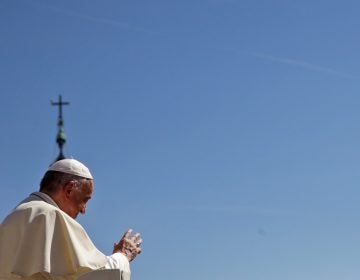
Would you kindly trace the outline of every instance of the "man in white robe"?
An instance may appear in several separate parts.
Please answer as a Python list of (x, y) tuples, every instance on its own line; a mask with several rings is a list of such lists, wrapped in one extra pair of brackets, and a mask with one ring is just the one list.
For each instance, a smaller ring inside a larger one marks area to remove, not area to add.
[(89, 271), (101, 269), (120, 269), (121, 279), (130, 280), (130, 268), (129, 264), (141, 251), (140, 247), (142, 240), (139, 234), (133, 234), (129, 229), (118, 243), (114, 243), (113, 255), (106, 256), (96, 248), (81, 225), (75, 219), (79, 213), (84, 214), (86, 210), (86, 203), (91, 198), (93, 190), (93, 178), (88, 168), (80, 162), (73, 159), (65, 159), (56, 162), (49, 167), (40, 184), (40, 191), (33, 193), (19, 204), (5, 219), (0, 226), (0, 279), (76, 279)]

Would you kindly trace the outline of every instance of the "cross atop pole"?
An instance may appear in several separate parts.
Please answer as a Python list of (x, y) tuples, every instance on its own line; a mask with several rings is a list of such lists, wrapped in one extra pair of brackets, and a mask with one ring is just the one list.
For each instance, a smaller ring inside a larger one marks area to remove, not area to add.
[(60, 101), (56, 102), (51, 101), (51, 105), (56, 106), (60, 107), (59, 108), (59, 119), (62, 119), (62, 107), (63, 105), (67, 105), (71, 104), (68, 102), (64, 102), (62, 101), (62, 97), (60, 94), (59, 96), (59, 100)]
[(64, 102), (62, 101), (62, 97), (63, 96), (59, 95), (59, 100), (60, 101), (56, 102), (51, 101), (51, 105), (60, 107), (59, 108), (58, 123), (57, 122), (58, 127), (58, 131), (56, 139), (56, 141), (59, 147), (60, 152), (56, 160), (54, 161), (57, 161), (65, 158), (65, 156), (63, 154), (63, 147), (66, 141), (66, 136), (64, 130), (64, 126), (63, 115), (62, 106), (71, 104), (68, 102)]

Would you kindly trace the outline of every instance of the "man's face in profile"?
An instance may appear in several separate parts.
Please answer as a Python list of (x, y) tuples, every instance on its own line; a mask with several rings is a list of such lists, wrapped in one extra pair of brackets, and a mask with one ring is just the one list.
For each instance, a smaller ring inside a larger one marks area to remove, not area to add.
[(85, 215), (87, 202), (91, 199), (93, 191), (93, 180), (81, 180), (81, 184), (78, 182), (74, 182), (73, 186), (66, 190), (66, 202), (64, 206), (63, 204), (62, 210), (70, 216), (75, 219), (80, 213)]

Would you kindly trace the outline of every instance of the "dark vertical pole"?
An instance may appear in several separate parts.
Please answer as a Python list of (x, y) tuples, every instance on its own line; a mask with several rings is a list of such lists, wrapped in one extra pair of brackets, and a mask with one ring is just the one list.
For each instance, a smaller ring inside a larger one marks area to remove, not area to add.
[(64, 102), (62, 101), (62, 97), (63, 96), (59, 95), (59, 100), (60, 101), (56, 102), (51, 101), (51, 105), (56, 106), (58, 106), (59, 110), (58, 117), (58, 124), (57, 122), (58, 127), (58, 131), (56, 139), (56, 141), (59, 147), (59, 154), (56, 160), (54, 161), (57, 161), (65, 158), (64, 154), (63, 153), (63, 147), (66, 142), (66, 135), (64, 130), (64, 126), (63, 115), (62, 106), (71, 104), (68, 102)]

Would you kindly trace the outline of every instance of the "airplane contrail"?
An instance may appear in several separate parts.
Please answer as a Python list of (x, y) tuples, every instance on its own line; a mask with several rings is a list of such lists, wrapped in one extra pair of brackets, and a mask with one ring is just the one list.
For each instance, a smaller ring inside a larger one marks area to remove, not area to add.
[[(260, 59), (271, 61), (275, 63), (284, 64), (305, 69), (318, 72), (353, 80), (359, 80), (358, 76), (353, 75), (335, 70), (331, 68), (321, 66), (304, 61), (295, 59), (287, 58), (280, 57), (265, 53), (244, 51), (240, 51), (233, 48), (223, 47), (212, 47), (215, 49), (226, 51), (231, 51), (254, 57)], [(169, 37), (170, 38), (171, 36), (147, 29), (139, 27), (134, 26), (127, 23), (115, 20), (111, 20), (104, 18), (92, 16), (64, 9), (58, 8), (53, 6), (42, 4), (35, 0), (27, 0), (40, 7), (49, 9), (55, 12), (69, 16), (83, 19), (89, 21), (108, 25), (132, 31), (144, 33), (145, 34)]]
[(45, 8), (57, 13), (76, 18), (80, 18), (89, 21), (113, 26), (128, 30), (145, 33), (152, 35), (162, 35), (158, 32), (152, 31), (148, 29), (145, 29), (140, 27), (136, 27), (127, 23), (115, 20), (111, 20), (104, 18), (92, 16), (86, 14), (80, 13), (74, 11), (63, 9), (48, 5), (41, 4), (37, 1), (33, 0), (27, 0), (38, 6), (42, 8)]
[(248, 53), (248, 54), (255, 57), (271, 61), (278, 63), (290, 65), (292, 66), (304, 68), (310, 70), (329, 74), (349, 79), (355, 80), (359, 80), (359, 77), (346, 73), (334, 70), (334, 69), (313, 64), (304, 61), (285, 58), (279, 57), (263, 53), (251, 52)]

